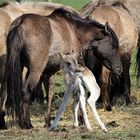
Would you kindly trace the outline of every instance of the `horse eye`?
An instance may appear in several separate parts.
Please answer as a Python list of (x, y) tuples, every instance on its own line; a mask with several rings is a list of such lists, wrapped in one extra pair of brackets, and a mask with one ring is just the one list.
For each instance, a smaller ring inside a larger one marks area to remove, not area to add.
[(72, 64), (69, 62), (67, 62), (67, 65), (70, 66)]

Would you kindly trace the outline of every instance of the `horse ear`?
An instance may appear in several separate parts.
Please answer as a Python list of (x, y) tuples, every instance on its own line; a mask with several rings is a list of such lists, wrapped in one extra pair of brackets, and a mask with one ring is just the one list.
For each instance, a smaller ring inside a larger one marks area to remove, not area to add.
[(109, 33), (110, 26), (108, 22), (106, 22), (105, 27), (105, 32), (108, 33)]

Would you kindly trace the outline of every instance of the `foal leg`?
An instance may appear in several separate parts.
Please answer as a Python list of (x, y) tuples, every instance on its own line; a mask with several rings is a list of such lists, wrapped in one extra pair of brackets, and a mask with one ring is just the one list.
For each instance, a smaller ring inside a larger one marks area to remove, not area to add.
[(66, 110), (66, 107), (68, 103), (68, 99), (72, 96), (72, 92), (70, 88), (67, 88), (69, 89), (65, 91), (63, 99), (58, 111), (55, 119), (51, 125), (49, 129), (50, 131), (55, 129), (56, 128), (61, 117), (63, 112)]
[(92, 111), (94, 116), (95, 116), (97, 122), (103, 130), (107, 131), (106, 127), (105, 126), (102, 121), (101, 121), (97, 112), (95, 104), (98, 99), (100, 95), (100, 89), (97, 83), (96, 82), (95, 78), (93, 77), (95, 76), (91, 76), (89, 77), (83, 78), (84, 84), (85, 84), (87, 89), (89, 90), (90, 94), (90, 95), (87, 101)]
[(95, 97), (93, 93), (88, 99), (87, 101), (90, 107), (97, 122), (103, 130), (107, 132), (108, 131), (105, 126), (104, 124), (99, 117), (99, 116), (97, 112), (95, 103), (96, 103)]
[(79, 103), (79, 99), (77, 99), (77, 95), (75, 98), (74, 96), (73, 109), (74, 119), (73, 117), (74, 121), (73, 119), (73, 125), (74, 127), (78, 127), (78, 115)]
[(80, 99), (79, 97), (80, 104), (83, 114), (83, 115), (87, 129), (91, 131), (92, 131), (92, 129), (87, 116), (86, 109), (86, 104), (85, 91), (82, 85), (81, 86), (81, 82), (79, 85), (80, 91)]

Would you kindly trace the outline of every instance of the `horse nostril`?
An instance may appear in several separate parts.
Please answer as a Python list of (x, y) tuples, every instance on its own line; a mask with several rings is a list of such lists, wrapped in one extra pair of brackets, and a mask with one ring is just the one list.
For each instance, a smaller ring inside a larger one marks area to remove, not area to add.
[(116, 70), (119, 76), (121, 74), (123, 70), (122, 66), (116, 65)]

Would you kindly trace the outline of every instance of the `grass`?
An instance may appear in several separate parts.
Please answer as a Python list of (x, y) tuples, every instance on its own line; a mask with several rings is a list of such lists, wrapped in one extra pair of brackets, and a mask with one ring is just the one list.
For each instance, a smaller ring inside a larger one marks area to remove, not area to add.
[[(107, 112), (103, 110), (105, 109), (99, 108), (98, 107), (98, 112), (100, 117), (105, 124), (109, 132), (105, 133), (100, 129), (92, 115), (91, 112), (88, 107), (88, 114), (90, 122), (91, 122), (93, 131), (91, 132), (87, 131), (87, 129), (83, 126), (74, 129), (72, 126), (72, 102), (68, 105), (67, 109), (63, 116), (63, 119), (60, 120), (58, 127), (59, 129), (56, 130), (52, 132), (49, 132), (48, 129), (43, 127), (44, 123), (44, 113), (46, 104), (42, 105), (38, 104), (33, 104), (31, 107), (31, 114), (32, 123), (34, 127), (34, 129), (28, 130), (21, 130), (18, 128), (14, 127), (7, 129), (9, 130), (4, 130), (0, 131), (0, 139), (3, 140), (22, 140), (20, 139), (27, 140), (45, 140), (43, 139), (50, 140), (84, 140), (115, 140), (139, 140), (140, 138), (140, 98), (138, 98), (136, 103), (131, 105), (127, 107), (125, 105), (121, 106), (114, 106), (112, 112)], [(134, 96), (140, 93), (136, 92)], [(55, 111), (52, 113), (54, 114), (57, 112)]]
[[(56, 3), (58, 3), (70, 6), (78, 10), (79, 9), (90, 1), (91, 0), (49, 0), (50, 1)], [(42, 2), (40, 1), (44, 2), (48, 0), (45, 0), (24, 0), (27, 1), (35, 1)], [(0, 0), (0, 3), (7, 1), (16, 1), (14, 0)]]

